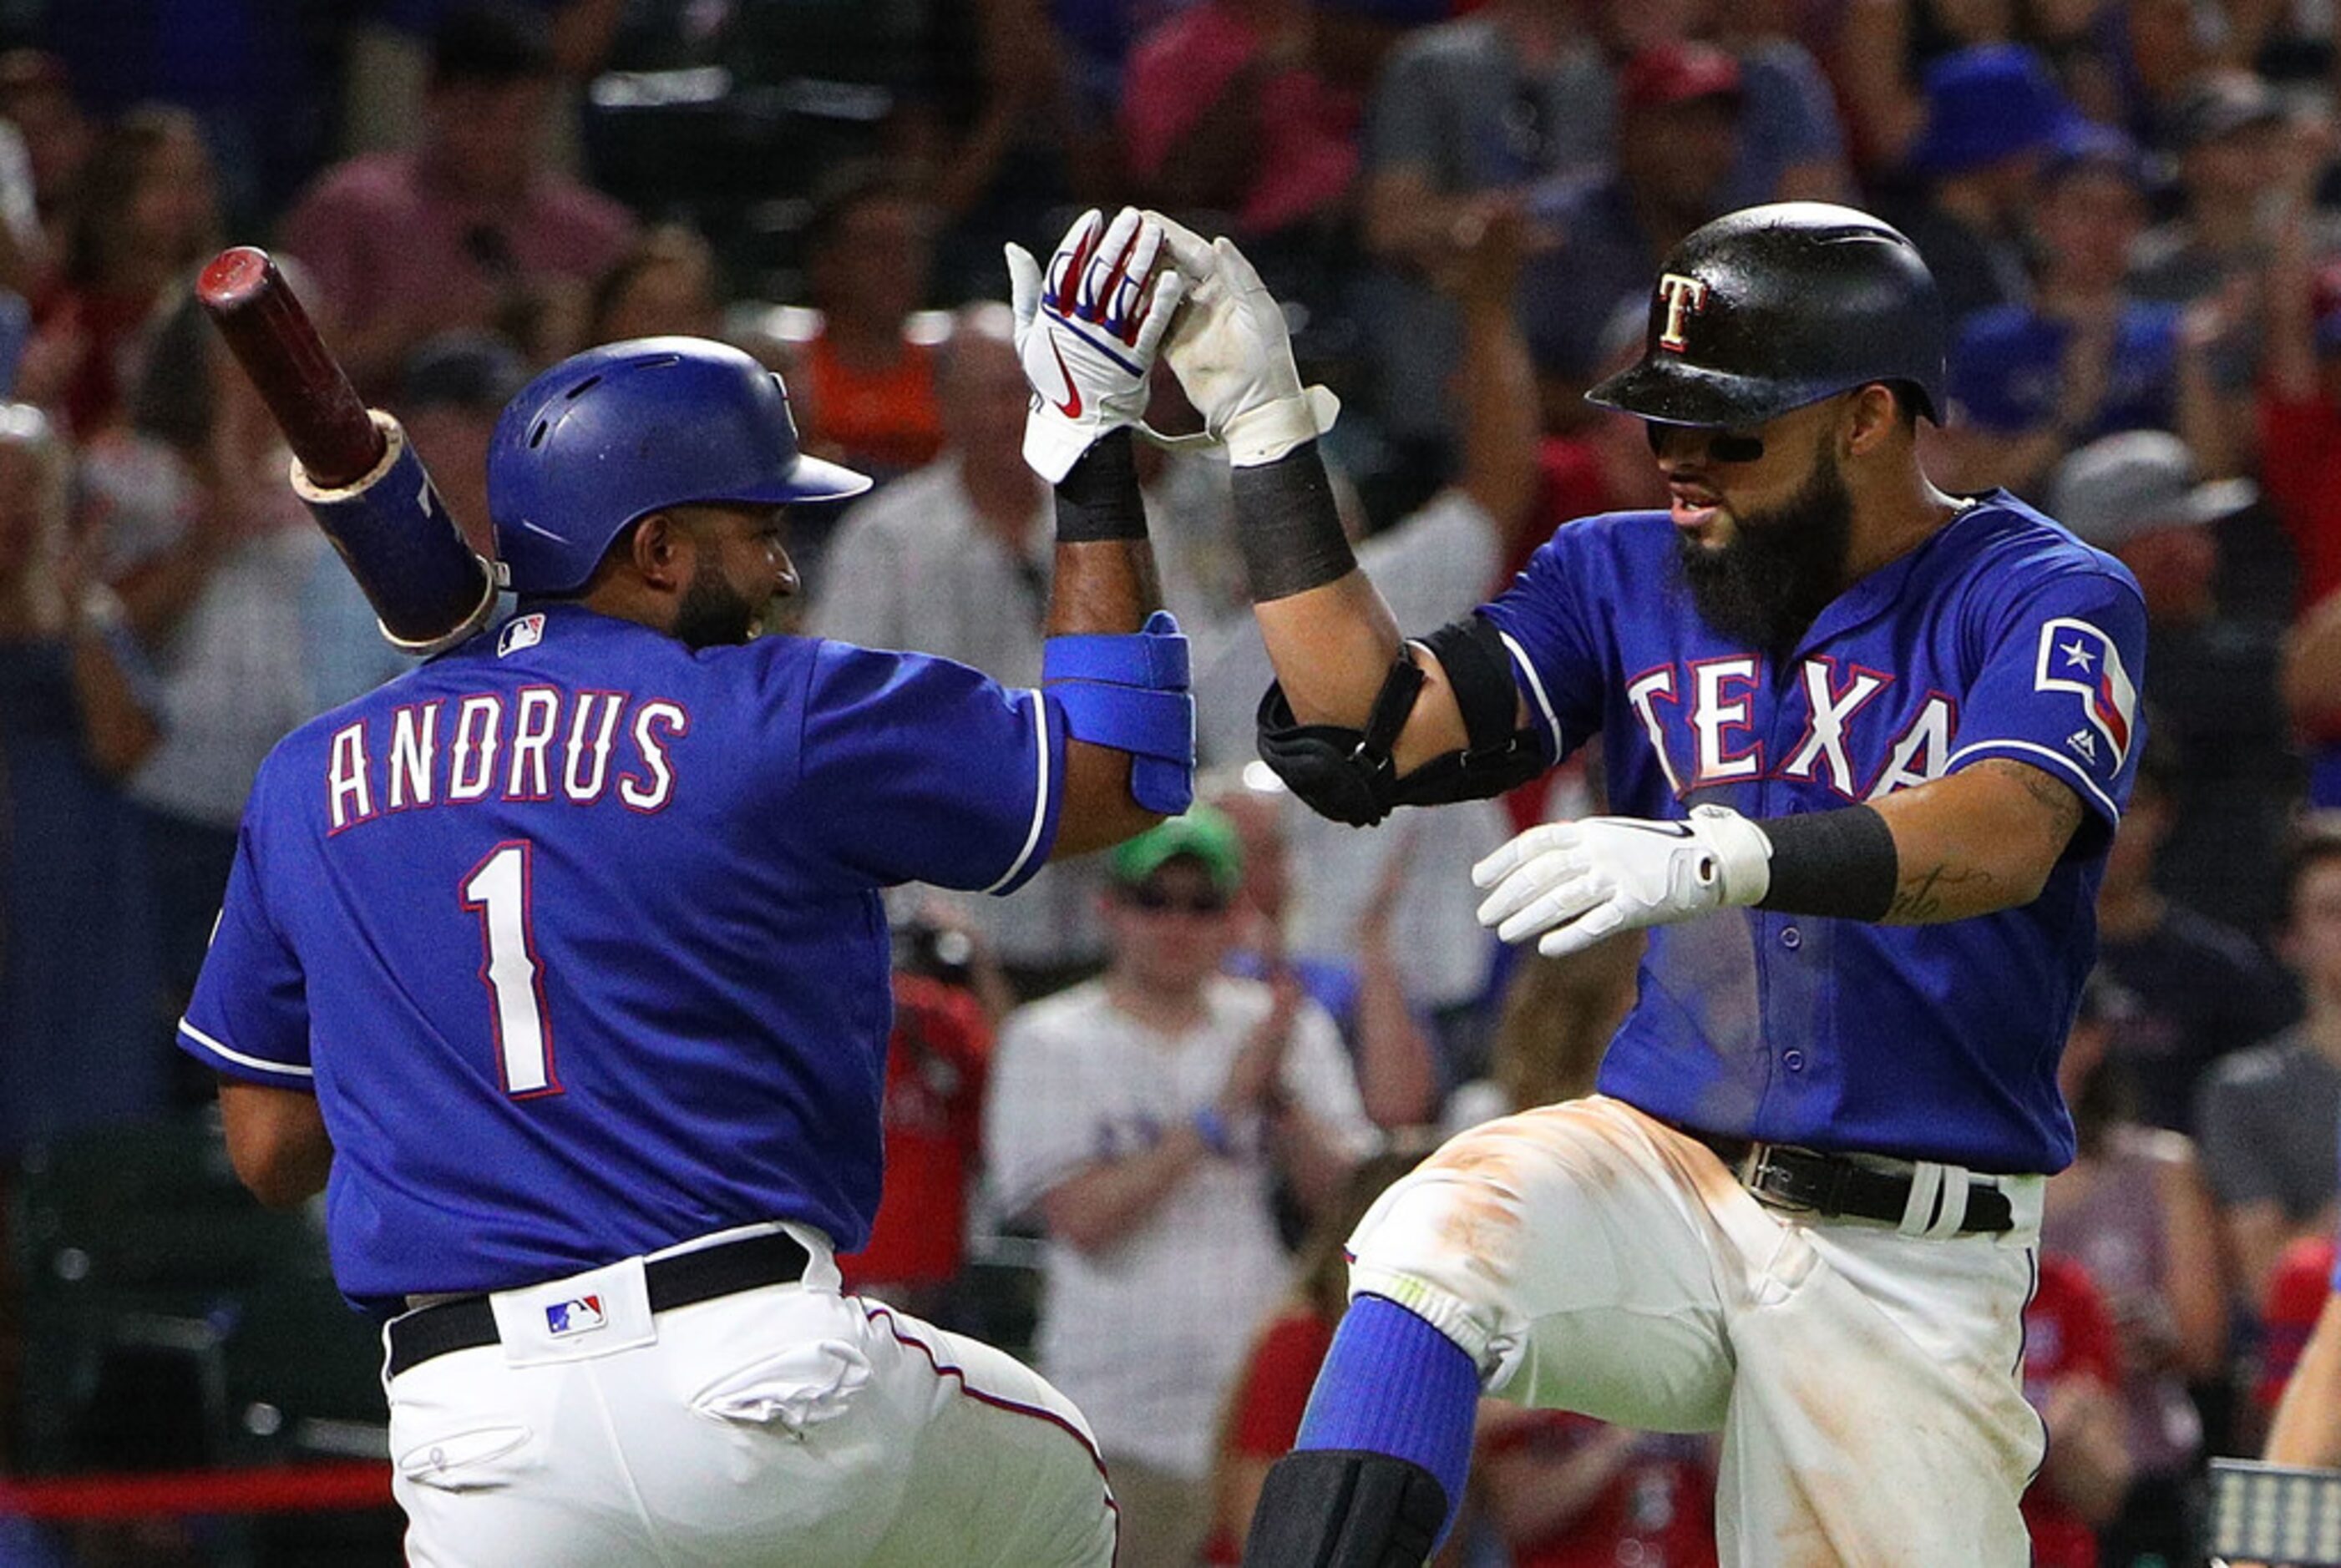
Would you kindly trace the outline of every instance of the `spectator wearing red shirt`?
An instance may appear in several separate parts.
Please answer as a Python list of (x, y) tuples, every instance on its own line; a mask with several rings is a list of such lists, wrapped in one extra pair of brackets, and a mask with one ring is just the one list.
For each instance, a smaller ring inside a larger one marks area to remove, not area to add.
[(1204, 1560), (1210, 1564), (1236, 1564), (1269, 1468), (1292, 1447), (1314, 1383), (1348, 1300), (1346, 1239), (1380, 1192), (1418, 1163), (1427, 1148), (1408, 1144), (1365, 1159), (1354, 1168), (1339, 1202), (1330, 1206), (1312, 1226), (1296, 1261), (1292, 1295), (1262, 1327), (1232, 1390), (1221, 1428), (1213, 1477), (1214, 1523)]
[(2116, 1390), (2119, 1358), (2112, 1315), (2084, 1267), (2069, 1259), (2041, 1255), (2037, 1289), (2024, 1314), (2024, 1380), (2027, 1398), (2041, 1415), (2048, 1435), (2047, 1457), (2021, 1506), (2032, 1537), (2035, 1568), (2097, 1568), (2097, 1527), (2117, 1513), (2132, 1476)]
[(25, 357), (18, 391), (25, 399), (61, 407), (71, 434), (81, 440), (122, 422), (126, 392), (139, 378), (145, 348), (171, 294), (215, 248), (220, 218), (212, 161), (194, 118), (183, 110), (154, 104), (129, 112), (103, 137), (85, 166), (69, 224), (61, 284), (35, 302), (35, 336)]
[(1200, 0), (1143, 36), (1130, 57), (1121, 109), (1121, 130), (1130, 169), (1161, 205), (1229, 212), (1241, 231), (1254, 236), (1274, 235), (1334, 212), (1344, 202), (1360, 168), (1362, 98), (1329, 79), (1318, 54), (1317, 26), (1306, 0)]
[(633, 238), (633, 220), (620, 205), (546, 167), (541, 137), (554, 79), (551, 43), (542, 16), (516, 9), (478, 6), (451, 12), (436, 34), (420, 146), (414, 150), (363, 154), (327, 171), (286, 219), (284, 246), (310, 264), (345, 330), (334, 346), (363, 392), (381, 396), (407, 352), (424, 338), (453, 330), (500, 331), (544, 362), (577, 347), (590, 285), (624, 254)]
[(2270, 1275), (2260, 1314), (2262, 1331), (2257, 1372), (2253, 1384), (2252, 1403), (2262, 1422), (2271, 1417), (2298, 1364), (2330, 1295), (2336, 1260), (2336, 1243), (2331, 1236), (2297, 1238), (2284, 1249)]
[(983, 1098), (992, 1042), (991, 1024), (972, 992), (923, 975), (898, 971), (893, 977), (894, 1022), (889, 1044), (882, 1103), (885, 1181), (870, 1242), (862, 1251), (838, 1259), (847, 1290), (875, 1294), (920, 1317), (947, 1317), (950, 1292), (964, 1264), (967, 1192), (980, 1158)]
[(2309, 233), (2311, 204), (2306, 191), (2296, 191), (2279, 227), (2266, 281), (2264, 376), (2258, 401), (2263, 490), (2291, 540), (2300, 565), (2300, 613), (2288, 645), (2280, 686), (2291, 717), (2310, 754), (2309, 804), (2319, 809), (2341, 808), (2341, 267), (2319, 274), (2312, 268)]
[(1656, 1568), (1711, 1568), (1718, 1561), (1712, 1517), (1716, 1476), (1712, 1439), (1699, 1434), (1638, 1433), (1567, 1411), (1521, 1409), (1491, 1404), (1481, 1406), (1477, 1466), (1487, 1506), (1517, 1568), (1606, 1568), (1628, 1563)]

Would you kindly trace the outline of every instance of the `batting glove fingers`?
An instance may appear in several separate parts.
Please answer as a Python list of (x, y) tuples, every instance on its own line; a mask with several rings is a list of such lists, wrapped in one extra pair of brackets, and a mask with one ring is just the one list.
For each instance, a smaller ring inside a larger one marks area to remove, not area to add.
[(1250, 466), (1271, 461), (1332, 428), (1340, 401), (1323, 386), (1301, 386), (1284, 313), (1247, 258), (1230, 239), (1210, 241), (1160, 213), (1149, 212), (1146, 218), (1160, 227), (1176, 269), (1190, 281), (1187, 308), (1173, 325), (1163, 351), (1174, 374), (1205, 422), (1208, 439), (1224, 445), (1232, 466)]
[(1684, 822), (1609, 817), (1538, 826), (1519, 835), (1473, 867), (1474, 884), (1489, 891), (1477, 916), (1509, 943), (1539, 937), (1539, 951), (1554, 958), (1582, 950), (1617, 931), (1677, 921), (1713, 908), (1752, 905), (1769, 889), (1769, 842), (1759, 827), (1723, 807), (1701, 806)]
[(1018, 354), (1033, 393), (1022, 448), (1027, 463), (1051, 484), (1060, 481), (1093, 442), (1113, 430), (1139, 424), (1148, 399), (1148, 376), (1189, 283), (1184, 276), (1161, 263), (1164, 239), (1160, 227), (1127, 207), (1109, 223), (1093, 209), (1075, 222), (1043, 268), (1023, 246), (1006, 245)]

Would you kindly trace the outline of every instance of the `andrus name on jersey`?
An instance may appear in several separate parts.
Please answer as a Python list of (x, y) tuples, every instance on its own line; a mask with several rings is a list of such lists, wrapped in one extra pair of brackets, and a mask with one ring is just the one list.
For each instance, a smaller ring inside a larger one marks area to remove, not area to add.
[(1625, 692), (1669, 786), (1678, 796), (1708, 786), (1774, 778), (1818, 784), (1851, 800), (1868, 800), (1940, 777), (1948, 764), (1957, 723), (1957, 703), (1940, 691), (1928, 691), (1914, 710), (1879, 701), (1897, 682), (1893, 675), (1858, 666), (1841, 671), (1834, 660), (1808, 657), (1796, 670), (1808, 716), (1786, 746), (1768, 752), (1755, 710), (1761, 695), (1761, 661), (1751, 654), (1658, 666), (1635, 676)]
[(389, 813), (486, 799), (595, 804), (611, 788), (627, 809), (651, 814), (668, 805), (675, 781), (667, 743), (689, 732), (688, 714), (679, 703), (663, 700), (641, 700), (626, 693), (526, 687), (507, 694), (480, 694), (398, 706), (385, 718), (354, 720), (332, 735), (326, 779), (331, 830), (334, 834)]

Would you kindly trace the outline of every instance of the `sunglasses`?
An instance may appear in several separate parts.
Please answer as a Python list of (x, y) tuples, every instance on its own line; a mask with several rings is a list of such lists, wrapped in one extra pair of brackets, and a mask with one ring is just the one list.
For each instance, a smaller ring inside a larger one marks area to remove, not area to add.
[(1178, 913), (1197, 916), (1213, 916), (1224, 913), (1230, 908), (1230, 898), (1223, 893), (1212, 891), (1189, 896), (1180, 896), (1164, 888), (1149, 883), (1122, 888), (1120, 896), (1122, 902), (1131, 908), (1149, 913)]
[[(1767, 449), (1763, 437), (1745, 431), (1716, 430), (1710, 432), (1707, 448), (1709, 461), (1724, 463), (1748, 463), (1760, 460)], [(1646, 433), (1653, 454), (1662, 455), (1667, 432), (1674, 429), (1689, 428), (1654, 421), (1646, 422)]]

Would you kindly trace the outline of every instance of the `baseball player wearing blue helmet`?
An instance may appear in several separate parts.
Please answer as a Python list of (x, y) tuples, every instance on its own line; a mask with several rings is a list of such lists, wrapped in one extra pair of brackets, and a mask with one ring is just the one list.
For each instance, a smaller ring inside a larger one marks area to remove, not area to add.
[(2045, 1177), (2074, 1154), (2054, 1068), (2094, 953), (2094, 893), (2138, 754), (2144, 613), (2130, 574), (2004, 491), (1957, 498), (1927, 481), (1916, 426), (1941, 410), (1943, 324), (1932, 278), (1905, 237), (1858, 211), (1796, 203), (1730, 213), (1688, 236), (1653, 284), (1644, 357), (1590, 396), (1646, 422), (1671, 506), (1566, 523), (1504, 593), (1459, 623), (1406, 642), (1346, 546), (1300, 408), (1281, 315), (1233, 245), (1167, 231), (1190, 293), (1165, 355), (1211, 426), (1276, 433), (1229, 450), (1255, 610), (1279, 677), (1260, 711), (1262, 755), (1318, 809), (1350, 820), (1508, 789), (1599, 736), (1611, 815), (1536, 826), (1472, 868), (1486, 925), (1556, 957), (1647, 928), (1638, 997), (1587, 1099), (1530, 1110), (1461, 1135), (1380, 1199), (1352, 1236), (1351, 1299), (1298, 1439), (1264, 1486), (1244, 1561), (1260, 1568), (1389, 1568), (1424, 1562), (1460, 1503), (1480, 1393), (1654, 1430), (1721, 1432), (1718, 1543), (1725, 1563), (2020, 1564), (2029, 1553), (2017, 1501), (2043, 1454), (2018, 1368)]
[(841, 1290), (832, 1255), (864, 1244), (879, 1198), (890, 949), (880, 889), (907, 880), (1009, 894), (1047, 859), (1117, 842), (1185, 804), (1193, 751), (1183, 642), (1157, 604), (1130, 446), (1126, 365), (1150, 362), (1180, 287), (1155, 280), (1159, 230), (1131, 214), (1107, 253), (1091, 226), (1052, 261), (1059, 283), (1023, 330), (1068, 375), (1041, 437), (1058, 483), (1059, 540), (1048, 681), (1013, 691), (947, 660), (760, 631), (768, 603), (796, 585), (782, 537), (785, 508), (865, 489), (862, 476), (800, 453), (781, 380), (736, 349), (685, 337), (611, 344), (552, 368), (513, 400), (493, 438), (488, 481), (497, 546), (518, 601), (510, 619), (284, 739), (254, 787), (217, 932), (181, 1031), (182, 1047), (218, 1072), (230, 1155), (264, 1201), (295, 1203), (322, 1189), (336, 1281), (384, 1325), (393, 1477), (415, 1564), (1106, 1565), (1115, 1551), (1113, 1503), (1084, 1418), (1034, 1373), (994, 1349)]

